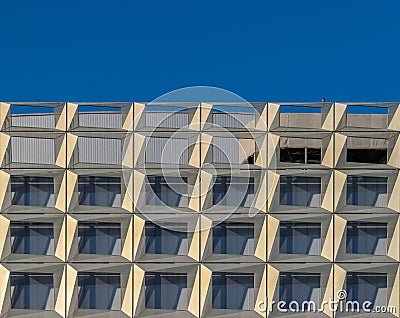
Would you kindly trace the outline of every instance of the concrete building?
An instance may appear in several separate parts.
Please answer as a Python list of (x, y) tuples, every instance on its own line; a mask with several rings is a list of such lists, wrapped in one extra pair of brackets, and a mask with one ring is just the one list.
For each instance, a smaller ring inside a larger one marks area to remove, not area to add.
[[(318, 317), (400, 317), (399, 273), (400, 249), (399, 237), (400, 189), (400, 109), (398, 103), (138, 103), (0, 103), (0, 317)], [(339, 291), (346, 291), (348, 301), (370, 301), (373, 307), (385, 305), (395, 309), (390, 313), (334, 312), (327, 305), (320, 311), (309, 313), (267, 309), (283, 300), (287, 303), (281, 309), (290, 309), (289, 302), (314, 302), (319, 309), (323, 302), (339, 301)]]

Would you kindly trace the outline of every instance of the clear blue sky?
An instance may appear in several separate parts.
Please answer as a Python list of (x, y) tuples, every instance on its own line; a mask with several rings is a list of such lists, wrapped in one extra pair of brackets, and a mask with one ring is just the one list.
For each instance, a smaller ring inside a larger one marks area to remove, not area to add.
[(11, 101), (131, 101), (150, 101), (162, 94), (181, 87), (197, 85), (217, 86), (234, 92), (251, 101), (320, 101), (323, 95), (329, 101), (400, 101), (400, 0), (330, 1), (227, 1), (223, 0), (203, 1), (125, 1), (119, 0), (37, 1), (0, 0), (0, 100)]

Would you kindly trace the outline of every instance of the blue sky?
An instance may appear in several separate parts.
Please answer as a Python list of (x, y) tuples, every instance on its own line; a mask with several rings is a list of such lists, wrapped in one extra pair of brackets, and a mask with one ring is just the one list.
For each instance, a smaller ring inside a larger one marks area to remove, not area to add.
[(230, 90), (251, 101), (320, 101), (323, 96), (329, 101), (400, 101), (400, 28), (398, 18), (400, 4), (399, 0), (365, 1), (224, 1), (121, 1), (86, 0), (74, 1), (35, 1), (1, 0), (0, 5), (0, 101), (150, 101), (171, 90), (194, 85), (210, 85)]

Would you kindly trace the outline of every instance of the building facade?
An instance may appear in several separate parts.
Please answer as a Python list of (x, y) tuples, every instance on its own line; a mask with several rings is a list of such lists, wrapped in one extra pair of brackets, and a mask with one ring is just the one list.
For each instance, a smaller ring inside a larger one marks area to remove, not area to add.
[[(400, 110), (399, 103), (134, 103), (0, 103), (0, 158), (0, 317), (345, 317), (399, 317), (400, 205)], [(331, 301), (338, 306), (343, 301), (362, 303), (370, 302), (368, 309), (387, 308), (387, 313), (341, 310), (327, 306)], [(301, 308), (304, 303), (315, 304), (316, 310), (306, 312)]]

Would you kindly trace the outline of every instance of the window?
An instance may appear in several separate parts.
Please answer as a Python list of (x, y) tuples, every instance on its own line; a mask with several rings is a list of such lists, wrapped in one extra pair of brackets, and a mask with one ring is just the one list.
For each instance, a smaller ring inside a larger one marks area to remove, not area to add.
[[(165, 227), (160, 226), (151, 222), (146, 222), (145, 225), (146, 247), (146, 253), (155, 254), (163, 254), (180, 255), (184, 255), (188, 253), (187, 227), (186, 224), (168, 223), (164, 223)], [(170, 230), (172, 228), (175, 230)]]
[(53, 225), (52, 223), (26, 222), (11, 222), (10, 225), (11, 247), (11, 252), (18, 254), (25, 254), (48, 255), (54, 255), (54, 236)]
[(387, 191), (387, 177), (375, 177), (353, 176), (347, 176), (347, 204), (350, 205), (371, 206), (380, 207), (386, 207), (388, 198)]
[(280, 222), (279, 229), (280, 227), (280, 246), (279, 244), (280, 253), (289, 254), (320, 255), (322, 242), (321, 241), (321, 227), (320, 223), (294, 222)]
[(348, 272), (346, 276), (346, 281), (347, 301), (357, 301), (361, 306), (366, 300), (372, 303), (370, 308), (378, 306), (387, 305), (387, 274), (379, 273)]
[(161, 176), (148, 176), (148, 181), (151, 187), (151, 191), (148, 192), (146, 196), (146, 204), (151, 205), (165, 205), (173, 207), (187, 207), (188, 203), (188, 197), (182, 194), (187, 193), (187, 177), (168, 177), (167, 180)]
[(236, 177), (232, 178), (228, 176), (217, 176), (215, 182), (213, 186), (213, 204), (216, 205), (217, 204), (227, 206), (231, 206), (250, 207), (253, 201), (255, 192), (254, 191), (254, 178)]
[(99, 273), (88, 272), (84, 273), (78, 273), (78, 307), (81, 309), (92, 309), (115, 310), (120, 310), (121, 306), (121, 296), (120, 275), (113, 273)]
[(317, 148), (280, 148), (280, 162), (298, 163), (309, 164), (320, 164), (321, 162), (321, 149)]
[(187, 310), (188, 303), (187, 274), (183, 273), (173, 273), (151, 272), (147, 272), (145, 275), (145, 307), (152, 309)]
[(281, 272), (279, 276), (279, 301), (284, 301), (285, 305), (284, 308), (288, 309), (291, 301), (294, 301), (299, 304), (301, 309), (303, 302), (314, 302), (316, 308), (318, 309), (321, 301), (321, 297), (320, 282), (321, 274), (317, 273), (307, 273), (285, 272)]
[(365, 163), (378, 164), (386, 164), (387, 162), (387, 149), (347, 149), (347, 162)]
[(213, 253), (220, 254), (249, 255), (254, 254), (254, 223), (224, 222), (217, 225), (213, 227)]
[(347, 222), (346, 253), (359, 254), (386, 255), (387, 249), (387, 223), (365, 222)]
[(300, 206), (319, 207), (321, 204), (321, 178), (317, 177), (309, 177), (287, 176), (280, 176), (280, 204), (283, 205), (296, 206)]
[(79, 202), (80, 205), (98, 206), (116, 207), (120, 207), (122, 203), (121, 188), (121, 182), (120, 178), (116, 177), (107, 177), (85, 176), (79, 176), (78, 180)]
[(250, 310), (254, 310), (255, 295), (254, 286), (254, 274), (242, 273), (234, 273), (218, 272), (212, 274), (212, 308), (217, 309), (227, 309)]
[(87, 222), (78, 222), (78, 239), (79, 253), (88, 254), (118, 255), (122, 254), (121, 253), (121, 234), (120, 223)]
[(43, 273), (11, 272), (10, 276), (11, 298), (11, 309), (48, 310), (54, 310), (54, 297), (53, 274)]
[(53, 178), (49, 177), (21, 177), (11, 176), (11, 181), (12, 203), (14, 205), (36, 206), (47, 207), (55, 205), (54, 190)]

